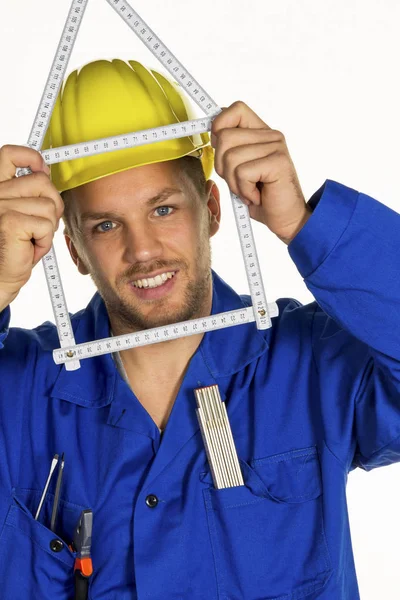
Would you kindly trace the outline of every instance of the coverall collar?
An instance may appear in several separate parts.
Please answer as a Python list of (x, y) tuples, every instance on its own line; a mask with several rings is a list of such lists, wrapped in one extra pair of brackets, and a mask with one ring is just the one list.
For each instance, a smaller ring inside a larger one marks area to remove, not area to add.
[[(191, 361), (204, 363), (205, 370), (211, 383), (215, 383), (217, 378), (223, 378), (241, 370), (268, 349), (270, 330), (258, 331), (255, 322), (210, 332), (205, 334)], [(79, 370), (67, 371), (62, 365), (50, 396), (88, 407), (101, 407), (113, 402), (120, 375), (110, 353), (81, 361)], [(86, 308), (73, 316), (71, 320), (77, 345), (92, 340), (110, 337), (110, 324), (105, 304), (97, 291)], [(247, 296), (241, 297), (212, 270), (213, 288), (211, 315), (241, 308), (251, 304), (251, 298)]]

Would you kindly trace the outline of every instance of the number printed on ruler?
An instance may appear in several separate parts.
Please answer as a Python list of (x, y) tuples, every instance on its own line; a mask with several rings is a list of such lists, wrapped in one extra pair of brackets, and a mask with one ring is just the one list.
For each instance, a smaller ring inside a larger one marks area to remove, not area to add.
[(29, 138), (28, 145), (32, 148), (40, 150), (50, 119), (67, 67), (84, 13), (88, 0), (74, 0), (71, 6), (57, 50), (50, 71)]
[[(31, 148), (40, 150), (47, 130), (54, 107), (67, 67), (88, 0), (73, 0), (71, 5), (43, 93), (36, 114), (27, 144)], [(42, 260), (47, 284), (51, 300), (57, 331), (61, 346), (76, 344), (65, 299), (56, 257), (54, 246), (52, 245), (50, 250)], [(28, 175), (32, 173), (30, 168), (19, 168), (16, 172), (17, 177)], [(65, 366), (67, 370), (77, 370), (80, 366), (79, 361), (75, 360)]]
[(214, 114), (222, 111), (215, 102), (205, 91), (195, 79), (183, 66), (170, 50), (163, 44), (161, 40), (149, 26), (129, 4), (124, 0), (107, 0), (107, 1), (141, 40), (152, 53), (164, 66), (180, 85), (185, 88), (188, 94), (199, 106), (207, 115)]
[[(185, 88), (188, 94), (200, 107), (208, 115), (212, 114), (217, 115), (221, 110), (195, 79), (183, 66), (170, 50), (162, 43), (160, 39), (131, 6), (124, 0), (106, 0), (116, 11), (141, 40), (181, 86)], [(268, 311), (268, 307), (251, 225), (248, 207), (244, 205), (238, 196), (230, 192), (243, 255), (245, 261), (246, 273), (255, 313), (257, 328), (265, 329), (271, 326), (271, 321)], [(250, 243), (252, 248), (254, 266), (252, 271), (254, 275), (250, 275), (245, 256), (245, 243)], [(238, 204), (243, 206), (244, 221), (240, 224), (238, 220), (238, 214), (236, 208)], [(245, 238), (241, 235), (246, 227)]]
[[(67, 363), (77, 358), (80, 360), (118, 351), (172, 340), (183, 337), (238, 325), (250, 323), (255, 320), (253, 307), (244, 308), (168, 325), (141, 331), (79, 344), (69, 348), (65, 347), (53, 351), (53, 357), (56, 364)], [(269, 304), (269, 311), (272, 318), (279, 315), (278, 303), (274, 302)]]
[(116, 136), (55, 148), (45, 150), (40, 153), (47, 164), (53, 164), (76, 159), (120, 150), (188, 136), (207, 132), (211, 130), (212, 117), (205, 117), (194, 120), (171, 124), (145, 130), (133, 132)]
[[(55, 102), (57, 98), (88, 0), (73, 0), (32, 129), (28, 144), (32, 148), (41, 148)], [(124, 20), (149, 49), (208, 116), (215, 117), (221, 110), (212, 99), (125, 0), (106, 0)], [(231, 192), (231, 196), (253, 304), (252, 308), (258, 328), (263, 329), (270, 327), (271, 323), (256, 252), (248, 209), (236, 195)], [(62, 287), (61, 279), (53, 246), (43, 262), (56, 321), (57, 329), (62, 348), (68, 348), (69, 360), (74, 353), (75, 342)], [(103, 147), (99, 146), (99, 140), (94, 140), (92, 149), (90, 141), (75, 146), (71, 155), (72, 148), (52, 149), (42, 151), (42, 155), (55, 162), (77, 158), (85, 155), (121, 149), (130, 145), (139, 145), (138, 137), (142, 137), (140, 144), (154, 143), (158, 134), (155, 129), (147, 132), (135, 132), (100, 141)], [(195, 121), (163, 127), (164, 133), (169, 126), (169, 132), (159, 139), (168, 139), (168, 136), (185, 137), (192, 134), (183, 128), (189, 125), (195, 127)], [(210, 129), (210, 121), (199, 119), (203, 128)], [(79, 368), (79, 361), (67, 364), (68, 369)], [(20, 169), (17, 175), (30, 173), (30, 169)], [(252, 255), (252, 267), (249, 266), (248, 254)], [(137, 139), (129, 139), (130, 135)]]

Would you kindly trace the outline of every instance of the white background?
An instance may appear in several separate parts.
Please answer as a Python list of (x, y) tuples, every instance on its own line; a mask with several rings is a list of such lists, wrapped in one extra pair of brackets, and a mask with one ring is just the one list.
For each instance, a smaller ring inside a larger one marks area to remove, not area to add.
[[(399, 105), (398, 73), (400, 5), (394, 0), (266, 0), (242, 2), (238, 0), (205, 0), (198, 2), (183, 0), (138, 0), (132, 4), (140, 15), (221, 107), (241, 98), (272, 127), (284, 132), (306, 199), (329, 177), (368, 194), (400, 213), (398, 173)], [(26, 144), (70, 4), (70, 0), (2, 0), (0, 7), (0, 144)], [(400, 489), (400, 464), (366, 473), (358, 469), (349, 475), (348, 498), (354, 553), (362, 600), (393, 599), (400, 597), (399, 543), (400, 523), (398, 500)], [(156, 69), (163, 68), (104, 0), (90, 0), (67, 72), (98, 58), (137, 59)], [(268, 300), (293, 296), (304, 303), (314, 301), (284, 246), (265, 226), (255, 223), (253, 227)], [(221, 230), (213, 240), (213, 268), (240, 293), (247, 293), (248, 289), (226, 183), (213, 174), (222, 191), (223, 215)], [(12, 306), (12, 325), (31, 328), (53, 317), (42, 266), (38, 266)], [(55, 243), (69, 310), (73, 313), (85, 306), (95, 291), (91, 279), (78, 274), (67, 252), (60, 226)]]

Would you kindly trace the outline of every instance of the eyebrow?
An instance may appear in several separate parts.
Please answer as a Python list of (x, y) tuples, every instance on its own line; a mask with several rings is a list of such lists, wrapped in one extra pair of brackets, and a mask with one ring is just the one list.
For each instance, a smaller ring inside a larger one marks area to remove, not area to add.
[[(99, 212), (93, 211), (86, 211), (80, 215), (80, 219), (82, 223), (93, 220), (104, 219), (118, 219), (121, 215), (112, 211), (103, 211)], [(174, 194), (183, 193), (182, 189), (170, 187), (167, 187), (154, 196), (145, 201), (148, 206), (152, 206), (156, 204), (160, 201), (164, 200)]]

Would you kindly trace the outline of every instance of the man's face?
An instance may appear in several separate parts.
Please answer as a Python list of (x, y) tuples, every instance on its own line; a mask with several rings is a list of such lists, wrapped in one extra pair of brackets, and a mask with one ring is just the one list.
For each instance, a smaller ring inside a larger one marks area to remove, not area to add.
[(72, 201), (78, 231), (73, 233), (73, 241), (66, 235), (68, 247), (81, 273), (89, 273), (104, 300), (116, 334), (160, 326), (209, 314), (211, 306), (211, 260), (210, 237), (218, 230), (220, 217), (219, 194), (216, 185), (211, 181), (207, 182), (207, 198), (200, 198), (192, 184), (181, 172), (175, 160), (135, 168), (100, 179), (75, 189), (67, 195), (67, 202)]

